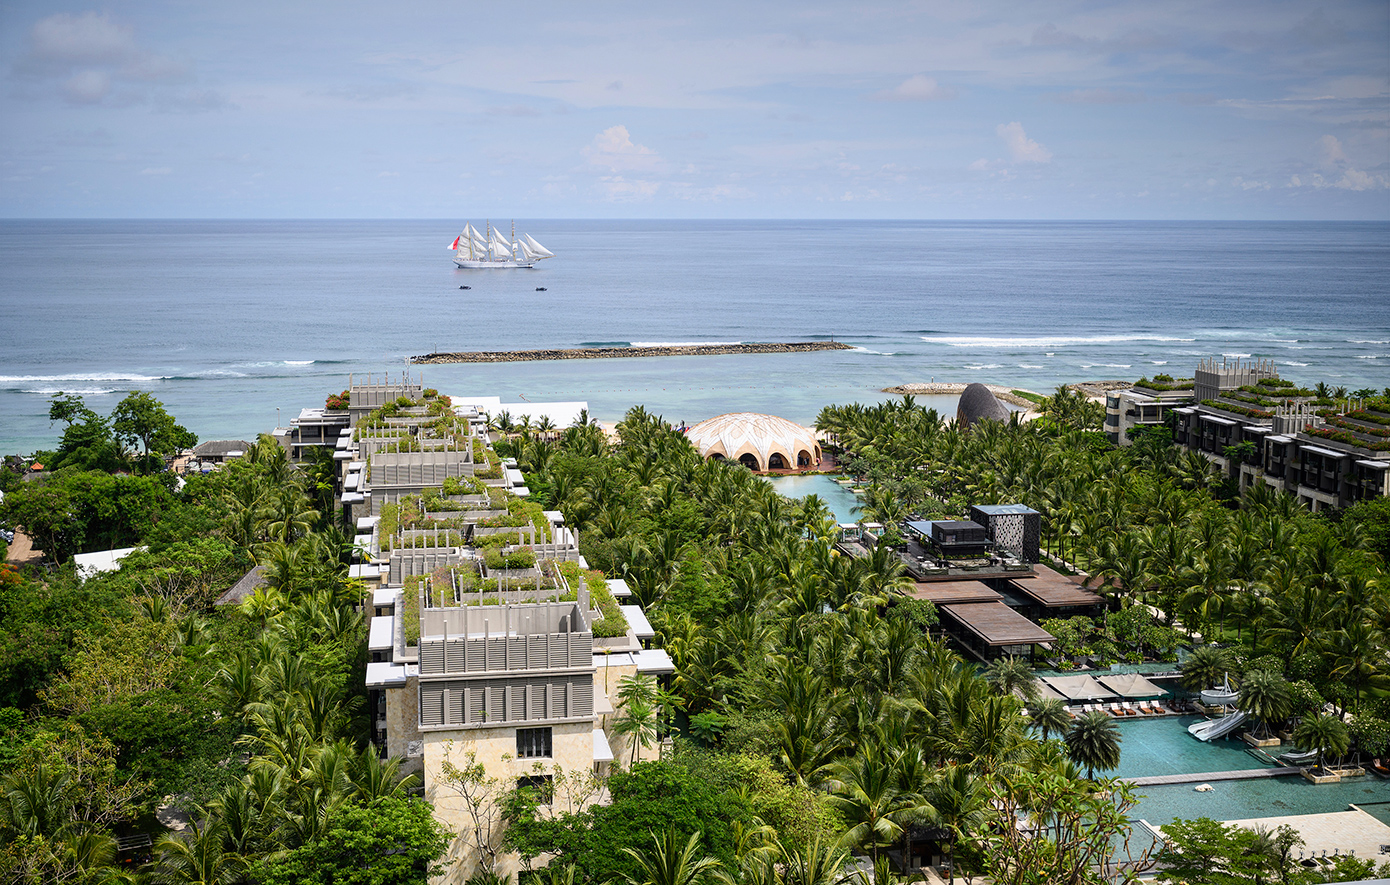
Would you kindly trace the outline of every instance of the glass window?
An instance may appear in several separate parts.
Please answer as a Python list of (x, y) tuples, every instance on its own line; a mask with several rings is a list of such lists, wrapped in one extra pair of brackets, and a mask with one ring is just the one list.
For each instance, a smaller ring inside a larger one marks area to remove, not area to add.
[(548, 727), (539, 728), (517, 729), (517, 756), (523, 758), (552, 757), (552, 729)]

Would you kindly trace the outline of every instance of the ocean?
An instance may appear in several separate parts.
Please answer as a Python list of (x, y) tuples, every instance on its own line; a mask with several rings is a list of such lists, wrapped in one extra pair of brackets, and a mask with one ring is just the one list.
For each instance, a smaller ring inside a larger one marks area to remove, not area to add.
[[(253, 438), (347, 387), (349, 375), (413, 373), (444, 393), (500, 396), (505, 401), (586, 400), (594, 417), (615, 421), (634, 403), (674, 421), (692, 422), (733, 410), (766, 411), (809, 424), (824, 404), (883, 400), (882, 387), (913, 381), (983, 381), (1047, 392), (1064, 382), (1190, 373), (1203, 356), (1273, 359), (1284, 378), (1357, 388), (1390, 386), (1390, 226), (1385, 223), (608, 221), (530, 220), (515, 223), (558, 255), (534, 270), (457, 270), (446, 248), (464, 221), (0, 221), (0, 454), (53, 447), (62, 428), (47, 421), (48, 399), (58, 391), (81, 394), (96, 411), (107, 413), (129, 389), (148, 390), (201, 439)], [(436, 350), (504, 350), (620, 344), (826, 340), (848, 343), (853, 350), (811, 353), (408, 367), (406, 357)], [(929, 401), (953, 412), (954, 397)]]

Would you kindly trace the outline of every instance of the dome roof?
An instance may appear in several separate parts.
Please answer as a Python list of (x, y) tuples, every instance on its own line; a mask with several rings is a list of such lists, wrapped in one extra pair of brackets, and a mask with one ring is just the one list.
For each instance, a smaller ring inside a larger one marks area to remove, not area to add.
[[(756, 470), (814, 466), (820, 461), (821, 449), (812, 430), (777, 416), (747, 412), (720, 415), (694, 425), (687, 432), (687, 437), (704, 458), (716, 457), (742, 461)], [(779, 464), (774, 462), (774, 456), (778, 456)]]
[(1010, 415), (1009, 411), (985, 385), (977, 382), (969, 384), (962, 393), (958, 404), (957, 421), (962, 429), (967, 429), (976, 421), (988, 419), (1008, 422)]

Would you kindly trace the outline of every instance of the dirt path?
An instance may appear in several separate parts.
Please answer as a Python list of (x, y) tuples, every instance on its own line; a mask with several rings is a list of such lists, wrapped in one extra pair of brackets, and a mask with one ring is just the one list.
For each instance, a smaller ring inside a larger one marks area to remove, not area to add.
[(16, 530), (14, 540), (8, 547), (7, 562), (17, 565), (36, 563), (42, 560), (44, 555), (42, 551), (34, 547), (31, 539), (24, 532)]

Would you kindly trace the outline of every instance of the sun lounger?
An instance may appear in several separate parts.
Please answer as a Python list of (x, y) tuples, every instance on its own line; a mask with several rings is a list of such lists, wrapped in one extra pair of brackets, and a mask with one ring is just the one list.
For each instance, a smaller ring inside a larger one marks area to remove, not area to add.
[(1133, 707), (1133, 705), (1129, 702), (1123, 702), (1122, 707), (1127, 716), (1139, 715), (1139, 711)]

